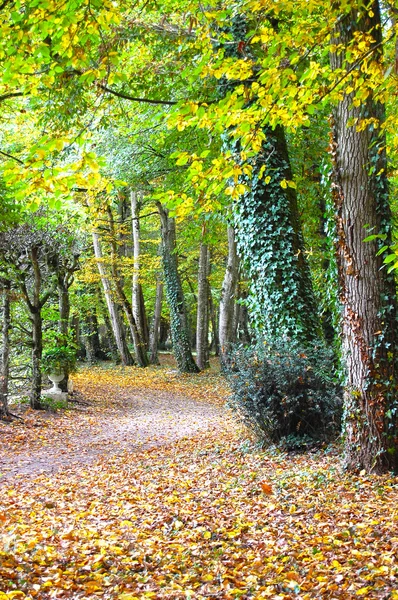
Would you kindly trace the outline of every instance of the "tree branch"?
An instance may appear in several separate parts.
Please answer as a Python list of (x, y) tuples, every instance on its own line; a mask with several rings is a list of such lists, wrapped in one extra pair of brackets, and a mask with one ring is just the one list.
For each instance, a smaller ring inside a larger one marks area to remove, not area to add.
[(0, 150), (0, 154), (5, 156), (13, 160), (14, 160), (20, 164), (24, 165), (24, 162), (22, 161), (18, 158), (5, 152)]
[(103, 84), (97, 83), (97, 86), (106, 92), (121, 98), (126, 99), (132, 101), (152, 104), (157, 105), (176, 105), (177, 101), (158, 100), (142, 98), (134, 97), (128, 94), (114, 90), (110, 88)]
[[(16, 97), (20, 97), (25, 95), (25, 93), (23, 92), (11, 92), (0, 95), (0, 102), (1, 102), (10, 98)], [(1, 11), (3, 6), (4, 6), (4, 2), (0, 7), (0, 9)]]

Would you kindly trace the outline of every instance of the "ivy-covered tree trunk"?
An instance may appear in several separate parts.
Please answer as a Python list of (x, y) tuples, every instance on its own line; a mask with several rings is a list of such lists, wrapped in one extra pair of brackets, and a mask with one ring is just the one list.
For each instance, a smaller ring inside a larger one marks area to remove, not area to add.
[(1, 317), (2, 321), (1, 336), (0, 372), (0, 418), (9, 418), (8, 399), (9, 377), (10, 353), (10, 332), (11, 324), (10, 301), (10, 281), (5, 279), (0, 282), (2, 289), (2, 306)]
[(258, 329), (271, 339), (286, 336), (305, 344), (320, 339), (320, 325), (309, 267), (306, 258), (295, 189), (284, 183), (292, 180), (292, 175), (284, 129), (278, 125), (274, 130), (266, 129), (266, 139), (256, 157), (251, 176), (242, 176), (242, 181), (248, 189), (235, 205), (235, 228), (238, 250), (250, 283), (247, 303), (251, 317)]
[(197, 313), (196, 342), (196, 361), (199, 369), (203, 370), (210, 367), (209, 358), (209, 345), (208, 341), (209, 323), (209, 288), (208, 275), (210, 263), (209, 250), (207, 244), (201, 242), (200, 249), (198, 275)]
[[(345, 393), (345, 451), (347, 468), (354, 470), (363, 469), (380, 473), (390, 469), (398, 470), (398, 367), (396, 286), (394, 275), (382, 267), (383, 258), (376, 253), (381, 244), (389, 244), (391, 237), (391, 215), (388, 201), (387, 170), (384, 134), (379, 130), (384, 118), (384, 107), (371, 95), (359, 105), (355, 100), (355, 91), (344, 95), (334, 112), (334, 193), (338, 239), (337, 246), (340, 298), (343, 309), (342, 320), (342, 346), (347, 375)], [(373, 37), (373, 55), (370, 68), (382, 71), (381, 62), (381, 22), (378, 2), (371, 2), (368, 10), (363, 6), (359, 15), (357, 8), (339, 18), (334, 42), (347, 48), (361, 32)], [(332, 67), (337, 70), (352, 67), (343, 51), (332, 55), (331, 60)], [(377, 239), (364, 242), (369, 233), (386, 235), (384, 242)], [(361, 77), (365, 76), (358, 65), (357, 69)]]
[(239, 261), (237, 251), (234, 228), (229, 226), (227, 231), (228, 235), (228, 256), (226, 270), (223, 282), (220, 301), (219, 322), (219, 338), (221, 363), (225, 362), (231, 345), (234, 340), (234, 332), (233, 325), (235, 298), (236, 288), (238, 279)]
[(150, 338), (150, 363), (155, 365), (159, 365), (160, 363), (158, 355), (158, 347), (160, 331), (161, 315), (162, 310), (163, 290), (163, 284), (159, 277), (156, 286), (156, 292), (154, 312), (152, 327), (152, 330)]
[[(226, 148), (235, 158), (236, 162), (251, 169), (251, 173), (241, 175), (240, 180), (248, 189), (234, 205), (235, 230), (238, 252), (250, 283), (247, 304), (252, 321), (265, 337), (273, 339), (285, 336), (304, 344), (319, 340), (321, 330), (309, 267), (306, 259), (296, 191), (289, 183), (293, 180), (284, 128), (278, 125), (275, 128), (267, 127), (263, 130), (266, 138), (256, 156), (247, 162), (242, 157), (240, 139), (230, 134), (225, 142)], [(229, 29), (233, 42), (225, 47), (225, 55), (241, 60), (241, 46), (246, 47), (248, 26), (244, 16), (236, 15)], [(243, 82), (223, 78), (219, 85), (222, 96)]]
[(99, 236), (96, 232), (93, 232), (92, 237), (95, 256), (97, 260), (97, 265), (100, 275), (111, 323), (112, 329), (120, 357), (123, 365), (133, 365), (134, 363), (133, 359), (127, 346), (117, 305), (113, 300), (111, 286), (104, 266), (101, 246)]
[(157, 202), (161, 223), (162, 257), (167, 298), (169, 307), (171, 332), (174, 353), (178, 368), (181, 372), (194, 373), (198, 372), (198, 368), (192, 356), (190, 341), (190, 333), (188, 327), (188, 320), (183, 291), (179, 274), (176, 250), (176, 239), (175, 220), (169, 217), (167, 209)]

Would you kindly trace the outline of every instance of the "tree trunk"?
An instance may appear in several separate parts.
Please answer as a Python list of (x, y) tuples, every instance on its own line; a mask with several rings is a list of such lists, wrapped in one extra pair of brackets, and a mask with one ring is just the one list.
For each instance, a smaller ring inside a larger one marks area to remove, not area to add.
[[(58, 274), (58, 285), (59, 307), (59, 331), (61, 338), (66, 344), (69, 331), (70, 303), (69, 289), (65, 279), (64, 274)], [(68, 392), (68, 387), (69, 373), (65, 373), (65, 377), (59, 385), (61, 390), (64, 392)]]
[[(388, 199), (385, 139), (379, 128), (365, 122), (359, 127), (362, 120), (376, 118), (380, 125), (384, 119), (384, 107), (371, 95), (358, 107), (354, 91), (343, 96), (334, 113), (334, 194), (338, 240), (337, 244), (340, 296), (342, 307), (342, 346), (347, 375), (345, 393), (345, 457), (347, 467), (352, 470), (364, 469), (379, 473), (391, 469), (398, 470), (398, 442), (397, 345), (395, 334), (397, 327), (396, 289), (394, 276), (382, 267), (382, 257), (377, 255), (378, 246), (391, 243), (391, 216)], [(360, 31), (370, 34), (374, 40), (373, 69), (381, 67), (381, 28), (378, 1), (370, 4), (374, 16), (363, 7), (360, 15), (356, 9), (340, 18), (334, 42), (348, 47)], [(330, 56), (333, 69), (349, 68), (344, 51)], [(377, 240), (363, 242), (370, 233), (386, 235), (385, 241)], [(364, 77), (358, 66), (357, 71)]]
[(112, 272), (112, 277), (116, 292), (119, 300), (125, 313), (134, 347), (135, 352), (135, 356), (138, 366), (142, 367), (146, 367), (149, 363), (145, 344), (140, 334), (133, 312), (132, 307), (128, 300), (124, 290), (121, 276), (117, 267), (117, 248), (112, 210), (108, 206), (108, 213), (110, 228), (111, 266)]
[(209, 321), (209, 285), (208, 280), (209, 262), (209, 250), (207, 244), (201, 242), (200, 249), (198, 275), (197, 319), (196, 336), (196, 363), (201, 371), (210, 367), (209, 358), (209, 345), (208, 341)]
[(140, 204), (137, 193), (131, 191), (131, 208), (132, 226), (133, 242), (134, 264), (132, 288), (132, 307), (134, 318), (136, 323), (140, 338), (145, 345), (145, 351), (147, 351), (149, 346), (149, 337), (148, 326), (143, 293), (142, 286), (139, 280), (140, 276), (140, 224), (139, 220)]
[(64, 277), (59, 277), (58, 280), (59, 306), (59, 331), (62, 337), (67, 338), (69, 330), (70, 304), (69, 291), (68, 286), (63, 282)]
[(101, 351), (98, 327), (98, 321), (97, 317), (95, 313), (87, 313), (84, 318), (84, 343), (86, 351), (86, 359), (89, 364), (95, 363), (97, 358), (101, 357)]
[(210, 347), (214, 352), (215, 356), (219, 356), (220, 352), (219, 331), (219, 327), (217, 321), (217, 313), (213, 299), (212, 291), (209, 285), (209, 311), (210, 319), (212, 330), (212, 339)]
[(41, 409), (41, 397), (42, 375), (41, 369), (42, 349), (42, 323), (41, 308), (34, 308), (32, 315), (32, 377), (31, 386), (30, 405), (32, 409)]
[(156, 288), (156, 294), (153, 320), (152, 329), (150, 340), (150, 363), (152, 364), (159, 365), (160, 363), (158, 355), (158, 346), (160, 330), (161, 314), (162, 310), (163, 288), (163, 284), (158, 277)]
[[(242, 168), (240, 183), (245, 185), (247, 191), (241, 195), (234, 208), (235, 230), (238, 252), (250, 282), (248, 301), (247, 305), (252, 323), (269, 340), (287, 337), (304, 345), (319, 340), (321, 330), (309, 267), (306, 259), (296, 192), (287, 182), (293, 179), (284, 129), (279, 125), (274, 128), (264, 127), (265, 140), (256, 156), (248, 160), (242, 159), (241, 141), (232, 137), (226, 141), (226, 148)], [(247, 42), (248, 25), (244, 16), (238, 14), (231, 20), (230, 31), (233, 40), (224, 49), (225, 56), (241, 60), (241, 45), (246, 48)], [(219, 81), (219, 92), (224, 95), (230, 90), (242, 85), (242, 81), (224, 78)], [(244, 172), (244, 168), (252, 170), (248, 173)], [(245, 108), (250, 109), (250, 100)]]
[(9, 418), (8, 401), (9, 369), (10, 343), (10, 339), (9, 334), (11, 326), (10, 301), (10, 280), (4, 280), (1, 282), (2, 288), (2, 329), (1, 333), (2, 337), (1, 345), (0, 366), (0, 418)]
[[(235, 230), (239, 254), (241, 258), (250, 283), (247, 306), (252, 320), (258, 330), (271, 339), (286, 336), (305, 345), (320, 339), (321, 330), (309, 267), (306, 258), (295, 189), (289, 187), (283, 188), (280, 182), (292, 180), (292, 174), (284, 130), (278, 125), (274, 131), (267, 127), (266, 138), (253, 166), (253, 173), (249, 176), (242, 176), (241, 182), (247, 185), (248, 191), (240, 198), (235, 210)], [(260, 172), (262, 168), (264, 172), (260, 179)]]
[(42, 344), (42, 317), (41, 310), (43, 305), (40, 299), (41, 285), (42, 278), (38, 258), (38, 248), (33, 248), (30, 253), (34, 276), (33, 289), (33, 300), (29, 305), (32, 321), (32, 376), (30, 402), (31, 409), (41, 409), (41, 392), (42, 380), (41, 363), (43, 347)]
[(98, 305), (100, 313), (104, 321), (104, 328), (106, 333), (105, 340), (103, 336), (102, 340), (104, 347), (108, 347), (112, 360), (116, 363), (120, 362), (120, 357), (117, 346), (108, 311), (104, 303), (102, 294), (99, 292), (99, 301)]
[(225, 363), (229, 351), (234, 338), (233, 321), (234, 313), (235, 295), (238, 278), (239, 261), (237, 253), (237, 247), (235, 239), (235, 235), (233, 227), (228, 227), (228, 254), (227, 265), (221, 292), (219, 319), (219, 332), (220, 354), (221, 362)]
[(162, 254), (166, 291), (170, 314), (171, 333), (174, 353), (178, 367), (181, 372), (195, 373), (199, 371), (192, 356), (190, 341), (190, 333), (188, 329), (188, 319), (182, 287), (178, 269), (176, 249), (176, 241), (175, 220), (169, 217), (167, 209), (157, 202), (161, 223)]
[(95, 256), (97, 260), (97, 264), (100, 275), (106, 302), (109, 313), (112, 329), (120, 357), (123, 365), (133, 365), (134, 362), (126, 343), (124, 334), (122, 329), (122, 325), (117, 305), (112, 298), (112, 292), (109, 280), (107, 276), (103, 261), (103, 257), (98, 233), (93, 232), (92, 237)]

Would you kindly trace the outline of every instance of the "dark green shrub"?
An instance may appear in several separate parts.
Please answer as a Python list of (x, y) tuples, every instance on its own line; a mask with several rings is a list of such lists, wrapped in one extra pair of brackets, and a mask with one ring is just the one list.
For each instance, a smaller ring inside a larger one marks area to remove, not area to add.
[(342, 390), (333, 377), (334, 370), (332, 353), (323, 347), (314, 347), (303, 350), (291, 342), (284, 340), (271, 345), (259, 344), (255, 347), (237, 347), (231, 356), (227, 369), (227, 375), (232, 388), (231, 408), (238, 413), (243, 422), (251, 428), (263, 442), (268, 444), (284, 442), (288, 447), (306, 446), (312, 442), (327, 441), (337, 436), (340, 428), (342, 405)]

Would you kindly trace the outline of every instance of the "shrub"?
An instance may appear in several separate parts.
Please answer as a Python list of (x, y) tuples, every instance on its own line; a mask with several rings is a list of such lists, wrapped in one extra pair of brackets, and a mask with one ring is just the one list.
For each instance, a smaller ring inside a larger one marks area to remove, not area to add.
[(65, 375), (73, 372), (76, 367), (76, 351), (70, 347), (61, 345), (63, 346), (56, 346), (49, 348), (43, 353), (42, 362), (42, 371), (47, 374), (54, 373), (65, 373)]
[(231, 407), (262, 441), (269, 444), (282, 442), (289, 447), (306, 446), (310, 443), (330, 440), (338, 434), (340, 428), (342, 407), (342, 390), (333, 377), (334, 371), (333, 354), (323, 347), (314, 347), (303, 350), (290, 341), (284, 340), (271, 345), (259, 344), (254, 347), (237, 347), (232, 354), (226, 370), (232, 389)]

